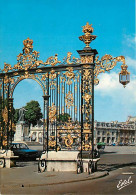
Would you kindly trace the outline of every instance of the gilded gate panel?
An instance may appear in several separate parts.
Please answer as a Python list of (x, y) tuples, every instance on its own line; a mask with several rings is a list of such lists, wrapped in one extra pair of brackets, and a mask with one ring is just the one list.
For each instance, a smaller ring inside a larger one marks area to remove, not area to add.
[[(99, 84), (98, 74), (104, 72), (109, 71), (115, 67), (118, 62), (122, 62), (121, 70), (120, 74), (121, 82), (125, 87), (128, 82), (130, 74), (127, 70), (127, 67), (124, 56), (113, 57), (110, 55), (104, 55), (99, 61), (99, 56), (95, 56), (98, 54), (96, 50), (90, 48), (89, 44), (96, 39), (96, 35), (92, 35), (93, 31), (92, 25), (86, 24), (83, 28), (84, 35), (80, 36), (79, 39), (84, 42), (86, 46), (83, 50), (78, 50), (80, 58), (73, 57), (71, 52), (68, 52), (66, 58), (65, 56), (61, 62), (58, 58), (58, 53), (44, 61), (39, 60), (39, 52), (33, 50), (33, 41), (29, 38), (23, 41), (24, 46), (22, 52), (17, 57), (17, 63), (12, 67), (9, 63), (4, 63), (4, 68), (0, 70), (0, 143), (2, 148), (8, 148), (13, 136), (13, 129), (15, 128), (15, 124), (13, 124), (13, 94), (15, 89), (18, 84), (25, 79), (33, 79), (40, 85), (43, 91), (44, 104), (43, 133), (44, 145), (47, 150), (66, 150), (64, 149), (73, 150), (91, 150), (93, 144), (94, 110), (94, 85)], [(126, 79), (124, 83), (124, 78)]]

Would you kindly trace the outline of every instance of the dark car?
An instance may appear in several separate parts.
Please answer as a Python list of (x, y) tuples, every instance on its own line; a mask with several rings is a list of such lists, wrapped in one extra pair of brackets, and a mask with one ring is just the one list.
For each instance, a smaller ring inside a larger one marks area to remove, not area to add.
[(132, 146), (135, 146), (136, 144), (133, 142), (128, 145)]
[(35, 159), (40, 157), (42, 152), (37, 150), (33, 150), (29, 149), (26, 143), (24, 142), (16, 142), (11, 144), (11, 149), (13, 152), (15, 156), (19, 156), (19, 159), (24, 160), (37, 160)]
[(121, 141), (118, 145), (119, 146), (123, 146), (124, 145)]
[(116, 146), (116, 144), (114, 143), (112, 143), (112, 146)]

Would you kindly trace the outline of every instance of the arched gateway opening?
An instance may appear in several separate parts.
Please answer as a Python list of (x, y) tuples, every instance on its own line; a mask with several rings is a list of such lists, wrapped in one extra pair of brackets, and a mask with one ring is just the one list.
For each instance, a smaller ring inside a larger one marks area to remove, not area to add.
[[(13, 123), (15, 124), (13, 128), (14, 136), (14, 141), (37, 142), (41, 144), (43, 143), (43, 127), (42, 129), (43, 123), (42, 119), (44, 108), (43, 110), (43, 105), (44, 101), (43, 96), (44, 94), (42, 88), (39, 84), (39, 82), (37, 82), (33, 79), (24, 79), (19, 82), (15, 87), (12, 95), (13, 99), (14, 118)], [(41, 132), (42, 136), (40, 134), (40, 139), (37, 133)], [(26, 108), (27, 105), (29, 109)]]
[[(73, 58), (71, 57), (72, 53), (68, 52), (67, 57), (66, 56), (62, 65), (58, 59), (56, 54), (54, 57), (49, 57), (46, 62), (38, 60), (38, 52), (33, 51), (33, 41), (28, 38), (22, 42), (24, 43), (23, 53), (20, 53), (17, 57), (17, 64), (12, 68), (10, 64), (5, 64), (4, 68), (5, 74), (1, 79), (1, 87), (2, 111), (3, 123), (1, 123), (2, 134), (2, 138), (1, 143), (3, 147), (6, 146), (7, 148), (12, 141), (13, 117), (12, 111), (13, 107), (13, 94), (15, 89), (19, 83), (26, 79), (31, 79), (36, 81), (40, 85), (43, 92), (44, 109), (43, 110), (43, 138), (42, 136), (43, 144), (43, 150), (81, 150), (81, 127), (83, 130), (83, 121), (87, 120), (92, 115), (88, 114), (83, 117), (81, 113), (86, 106), (81, 106), (85, 100), (81, 97), (82, 91), (81, 93), (82, 73), (80, 65), (80, 59)], [(91, 132), (87, 129), (91, 127), (90, 123), (85, 122), (85, 127), (87, 134), (85, 138), (86, 142), (88, 137), (88, 143), (87, 147), (91, 149), (91, 139), (89, 135)], [(91, 107), (87, 107), (89, 114)], [(41, 140), (41, 133), (38, 138)], [(88, 85), (91, 85), (91, 81), (89, 81)], [(7, 105), (5, 105), (4, 101), (7, 101)], [(85, 147), (85, 141), (82, 145)], [(59, 63), (61, 65), (54, 66)]]

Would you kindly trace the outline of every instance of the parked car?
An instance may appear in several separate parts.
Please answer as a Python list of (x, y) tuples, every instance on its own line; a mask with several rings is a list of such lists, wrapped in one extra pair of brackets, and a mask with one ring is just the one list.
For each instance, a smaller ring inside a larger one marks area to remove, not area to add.
[(136, 145), (133, 141), (133, 143), (128, 144), (131, 146), (135, 146)]
[(19, 156), (19, 159), (24, 160), (36, 160), (36, 158), (39, 158), (41, 156), (42, 152), (43, 151), (33, 150), (29, 149), (28, 145), (24, 142), (13, 142), (11, 145), (11, 149), (13, 152), (15, 156)]
[(119, 146), (123, 146), (124, 145), (121, 141), (118, 145)]
[(116, 146), (116, 144), (114, 143), (112, 143), (112, 146)]
[(124, 146), (128, 146), (130, 144), (128, 143), (124, 143)]

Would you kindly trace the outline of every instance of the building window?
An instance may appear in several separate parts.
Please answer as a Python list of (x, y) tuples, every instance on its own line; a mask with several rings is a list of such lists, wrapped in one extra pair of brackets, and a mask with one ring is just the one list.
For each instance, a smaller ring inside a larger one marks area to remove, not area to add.
[(99, 143), (101, 139), (99, 136), (97, 139), (97, 143)]
[(105, 131), (104, 130), (102, 134), (105, 135)]
[(106, 138), (104, 136), (102, 139), (102, 142), (105, 142)]
[(98, 130), (97, 135), (100, 135), (100, 131), (99, 132)]

